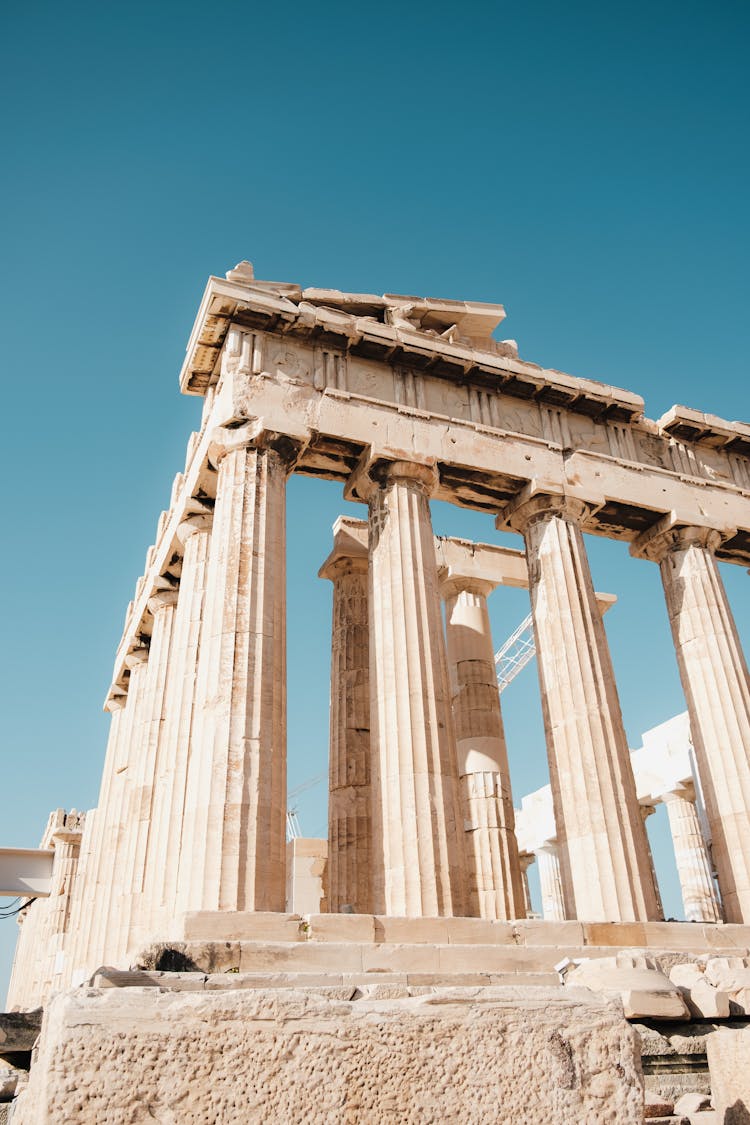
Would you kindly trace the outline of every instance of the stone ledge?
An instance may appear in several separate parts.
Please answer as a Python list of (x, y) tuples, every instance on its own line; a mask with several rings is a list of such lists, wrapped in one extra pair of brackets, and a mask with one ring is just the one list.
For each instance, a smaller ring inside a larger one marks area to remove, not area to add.
[(676, 922), (617, 923), (549, 922), (533, 919), (499, 922), (476, 918), (417, 918), (340, 914), (288, 914), (235, 912), (201, 912), (185, 914), (179, 921), (174, 935), (177, 941), (203, 941), (264, 940), (274, 942), (410, 944), (505, 946), (587, 948), (631, 948), (701, 953), (723, 951), (747, 957), (750, 948), (750, 925)]

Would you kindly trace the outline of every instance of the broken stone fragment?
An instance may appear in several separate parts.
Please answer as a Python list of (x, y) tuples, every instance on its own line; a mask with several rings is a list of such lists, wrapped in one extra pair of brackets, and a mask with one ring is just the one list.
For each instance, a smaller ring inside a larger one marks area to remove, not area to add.
[(669, 975), (670, 981), (679, 990), (693, 1017), (705, 1019), (712, 1018), (728, 1018), (730, 1014), (730, 1000), (727, 992), (714, 986), (705, 976), (705, 964), (698, 962), (690, 962), (672, 966)]
[(728, 997), (729, 1009), (732, 1015), (750, 1015), (750, 959), (738, 957), (718, 957), (708, 959), (706, 963), (705, 980), (715, 988), (725, 993)]
[(689, 1116), (697, 1112), (710, 1109), (711, 1100), (708, 1095), (696, 1092), (689, 1092), (678, 1098), (674, 1105), (674, 1114), (684, 1114)]
[(649, 1119), (668, 1117), (672, 1115), (674, 1110), (673, 1103), (654, 1092), (647, 1090), (644, 1097), (644, 1119)]
[(643, 956), (619, 952), (616, 957), (585, 959), (566, 975), (565, 984), (585, 987), (607, 996), (619, 996), (622, 1001), (625, 1015), (630, 1019), (642, 1018), (681, 1019), (689, 1018), (689, 1009), (680, 992), (663, 973), (658, 970), (654, 959)]

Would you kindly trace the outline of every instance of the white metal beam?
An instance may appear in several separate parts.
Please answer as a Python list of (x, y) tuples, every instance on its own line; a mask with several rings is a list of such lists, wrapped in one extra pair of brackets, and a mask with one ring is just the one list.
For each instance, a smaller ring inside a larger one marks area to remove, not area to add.
[(50, 892), (54, 854), (54, 850), (3, 848), (0, 852), (0, 896), (19, 897), (48, 897)]

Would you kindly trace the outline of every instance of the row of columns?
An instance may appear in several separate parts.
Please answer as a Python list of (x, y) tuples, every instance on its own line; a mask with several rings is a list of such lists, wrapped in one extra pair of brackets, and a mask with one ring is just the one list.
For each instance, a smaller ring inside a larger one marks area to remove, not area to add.
[(210, 455), (216, 474), (216, 498), (192, 501), (179, 533), (183, 551), (178, 575), (170, 575), (148, 604), (153, 622), (150, 642), (138, 645), (125, 657), (129, 670), (128, 692), (111, 698), (112, 721), (99, 803), (86, 847), (90, 853), (75, 906), (70, 978), (76, 980), (101, 962), (124, 964), (149, 938), (176, 936), (179, 917), (189, 911), (285, 910), (286, 719), (286, 653), (285, 510), (287, 478), (294, 463), (294, 448), (286, 438), (245, 427), (217, 431)]
[[(154, 596), (152, 640), (129, 653), (130, 680), (127, 695), (117, 699), (81, 908), (77, 964), (123, 959), (143, 938), (166, 929), (184, 911), (284, 910), (286, 780), (285, 495), (296, 452), (292, 441), (249, 424), (219, 431), (209, 454), (217, 473), (215, 505), (197, 501), (185, 524), (182, 569)], [(336, 578), (332, 757), (332, 805), (340, 810), (331, 849), (331, 904), (400, 915), (483, 914), (505, 918), (523, 914), (523, 884), (514, 845), (512, 805), (483, 588), (447, 589), (447, 649), (429, 505), (438, 477), (432, 467), (402, 461), (374, 464), (357, 487), (369, 506), (367, 559), (352, 563)], [(628, 921), (659, 916), (643, 822), (639, 815), (613, 671), (581, 534), (585, 505), (559, 497), (524, 497), (503, 517), (525, 540), (559, 848), (565, 916)], [(707, 538), (669, 532), (661, 564), (729, 921), (749, 918), (750, 705), (745, 666)]]
[[(474, 748), (484, 728), (475, 710), (454, 694), (452, 712), (445, 708), (433, 567), (432, 535), (427, 504), (429, 469), (396, 463), (382, 467), (369, 484), (370, 527), (371, 665), (380, 667), (381, 686), (370, 672), (372, 701), (379, 718), (372, 735), (375, 829), (367, 847), (383, 833), (382, 891), (372, 896), (373, 909), (394, 913), (424, 913), (426, 900), (438, 913), (447, 910), (447, 899), (424, 893), (424, 883), (451, 887), (449, 857), (456, 838), (452, 777), (429, 780), (430, 812), (416, 817), (410, 802), (424, 772), (423, 742), (435, 723), (449, 737), (452, 720), (457, 749), (456, 766), (465, 827), (466, 903), (471, 913), (500, 917), (521, 916), (524, 888), (518, 859), (502, 863), (482, 833), (492, 822), (472, 815), (474, 808), (499, 812), (507, 773), (496, 761), (491, 771), (468, 770), (460, 748), (465, 734)], [(541, 859), (549, 915), (583, 919), (642, 920), (661, 917), (662, 911), (641, 810), (638, 803), (610, 654), (589, 570), (581, 527), (588, 510), (584, 503), (557, 495), (522, 496), (497, 524), (522, 532), (525, 542), (558, 845)], [(662, 571), (681, 670), (686, 665), (685, 638), (693, 644), (686, 662), (704, 697), (697, 699), (686, 670), (682, 676), (694, 725), (722, 722), (735, 727), (718, 752), (698, 754), (713, 793), (712, 774), (726, 777), (722, 759), (729, 758), (736, 778), (747, 774), (746, 734), (750, 728), (746, 667), (712, 553), (719, 538), (694, 529), (668, 530), (667, 553), (686, 543), (703, 549), (689, 600), (681, 594), (678, 614), (674, 614), (673, 562)], [(485, 590), (468, 588), (447, 591), (446, 626), (451, 668), (462, 668), (454, 627), (463, 614), (486, 615)], [(748, 827), (748, 806), (740, 784), (730, 796), (725, 780), (718, 812), (706, 802), (713, 832), (720, 841), (736, 830), (737, 817)], [(727, 921), (750, 917), (750, 898), (735, 906), (737, 880), (746, 872), (743, 854), (734, 862), (726, 845), (723, 860), (737, 870), (722, 879), (727, 888)], [(484, 681), (463, 684), (465, 701), (491, 685), (496, 703), (486, 711), (504, 745), (490, 646)], [(708, 702), (699, 662), (708, 661), (724, 685)], [(338, 875), (332, 847), (332, 903), (353, 897)], [(708, 921), (718, 916), (718, 904), (706, 895), (711, 873), (698, 892), (706, 901), (699, 911)], [(426, 704), (406, 710), (403, 697), (410, 684), (418, 684), (418, 701), (433, 687)], [(435, 846), (435, 799), (444, 802), (443, 849)], [(406, 850), (416, 857), (409, 886), (401, 880)], [(342, 744), (335, 713), (332, 719), (332, 763)], [(431, 846), (413, 849), (413, 838), (427, 824)], [(633, 552), (653, 555), (655, 536), (635, 543)], [(332, 794), (331, 839), (337, 839), (336, 798)], [(495, 826), (512, 830), (511, 815), (499, 816)], [(434, 758), (441, 770), (450, 769), (450, 754)], [(411, 580), (420, 584), (421, 600), (410, 591)], [(394, 772), (394, 742), (402, 758)], [(696, 600), (703, 612), (696, 632)], [(350, 864), (352, 847), (352, 835), (345, 842)], [(334, 637), (334, 666), (341, 657)], [(336, 763), (336, 774), (346, 773), (346, 764)], [(482, 665), (469, 662), (470, 676)], [(719, 827), (726, 810), (729, 825)], [(484, 630), (475, 624), (474, 638)]]
[[(688, 781), (677, 789), (662, 794), (660, 800), (667, 812), (683, 906), (683, 914), (687, 921), (714, 923), (722, 921), (721, 905), (713, 876), (711, 858), (696, 806), (695, 789)], [(565, 920), (566, 916), (563, 896), (559, 852), (556, 839), (548, 839), (532, 845), (532, 850), (522, 853), (520, 858), (524, 879), (531, 863), (536, 862), (540, 885), (542, 918), (551, 921)], [(654, 805), (640, 805), (644, 822), (655, 810)], [(526, 901), (531, 902), (527, 884)]]

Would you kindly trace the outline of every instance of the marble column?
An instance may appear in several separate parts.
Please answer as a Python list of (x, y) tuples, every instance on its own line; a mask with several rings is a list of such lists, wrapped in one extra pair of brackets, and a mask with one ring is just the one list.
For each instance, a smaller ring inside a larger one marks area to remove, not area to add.
[(692, 785), (687, 785), (664, 795), (662, 799), (667, 809), (683, 903), (685, 920), (714, 923), (722, 921), (722, 913), (712, 876), (710, 859), (695, 804), (695, 793)]
[(559, 856), (556, 844), (548, 843), (538, 848), (535, 853), (540, 880), (542, 913), (544, 920), (555, 921), (565, 920), (565, 910), (563, 898)]
[[(120, 692), (109, 696), (104, 708), (110, 713), (110, 727), (97, 808), (87, 811), (82, 839), (77, 891), (72, 906), (69, 946), (64, 986), (75, 986), (88, 975), (88, 966), (97, 955), (96, 932), (101, 923), (101, 909), (95, 904), (102, 884), (102, 872), (108, 859), (104, 852), (104, 837), (105, 825), (114, 813), (115, 800), (121, 779), (117, 772), (122, 752), (122, 745), (129, 720), (127, 705), (129, 693)], [(103, 964), (100, 948), (97, 964)]]
[(355, 913), (372, 913), (372, 804), (370, 757), (370, 714), (367, 529), (361, 522), (340, 518), (334, 526), (334, 549), (319, 571), (320, 576), (333, 582), (328, 830), (328, 911), (336, 913), (346, 907)]
[(523, 899), (524, 897), (524, 917), (529, 917), (534, 913), (533, 908), (528, 877), (528, 870), (535, 860), (535, 854), (519, 854), (519, 864), (521, 872)]
[(464, 916), (467, 908), (467, 886), (454, 728), (451, 713), (444, 637), (429, 500), (438, 476), (433, 468), (406, 462), (380, 464), (368, 498), (370, 515), (369, 530), (370, 661), (374, 840), (383, 842), (374, 848), (373, 889), (375, 913), (412, 916)]
[(611, 659), (600, 610), (595, 595), (579, 521), (586, 512), (584, 503), (563, 497), (540, 494), (516, 503), (501, 523), (524, 533), (536, 646), (566, 917), (583, 921), (638, 921), (658, 918), (659, 912), (651, 874), (645, 829), (641, 819)]
[(494, 660), (494, 653), (486, 597), (494, 587), (492, 583), (475, 578), (454, 576), (443, 581), (441, 591), (445, 600), (448, 665), (463, 811), (469, 896), (468, 910), (471, 915), (502, 920), (525, 917), (524, 896), (518, 854), (508, 760)]
[(183, 910), (226, 911), (284, 911), (285, 901), (286, 714), (286, 485), (296, 452), (290, 441), (249, 426), (217, 431), (210, 454), (218, 475), (195, 691), (182, 851), (178, 879), (178, 908)]
[(147, 857), (152, 840), (154, 805), (162, 799), (162, 794), (156, 787), (159, 744), (163, 734), (166, 715), (167, 682), (170, 669), (171, 646), (178, 593), (173, 587), (156, 592), (147, 602), (153, 621), (145, 693), (146, 697), (142, 724), (131, 740), (134, 754), (133, 782), (130, 791), (128, 824), (126, 828), (126, 846), (123, 853), (124, 875), (124, 890), (121, 907), (122, 952), (126, 957), (135, 953), (138, 940), (145, 936), (152, 895), (151, 889), (145, 890), (145, 876)]
[(175, 617), (163, 736), (160, 742), (156, 773), (156, 784), (159, 797), (154, 813), (153, 842), (148, 855), (146, 881), (150, 891), (151, 909), (148, 921), (151, 932), (167, 937), (176, 924), (177, 881), (184, 828), (186, 790), (195, 688), (212, 521), (212, 515), (206, 510), (187, 516), (178, 529), (178, 538), (183, 549), (178, 600)]
[(632, 551), (659, 563), (681, 679), (687, 703), (699, 777), (703, 794), (726, 922), (750, 923), (750, 684), (745, 659), (723, 585), (713, 554), (721, 539), (717, 532), (698, 527), (670, 527), (663, 520), (633, 544)]
[(50, 992), (59, 991), (67, 975), (66, 962), (71, 954), (68, 945), (70, 934), (70, 926), (73, 903), (77, 894), (77, 883), (82, 836), (84, 828), (85, 816), (73, 810), (66, 814), (59, 810), (58, 822), (50, 832), (51, 840), (55, 852), (52, 881), (50, 892), (48, 934), (49, 978), (47, 990), (41, 999), (46, 1002)]
[[(659, 917), (664, 918), (664, 912), (653, 855), (647, 828), (645, 832), (646, 845), (648, 850), (649, 866), (656, 899)], [(655, 807), (652, 805), (639, 804), (640, 812), (643, 823), (645, 828), (648, 819), (655, 811)]]
[(110, 741), (96, 816), (96, 835), (92, 847), (98, 862), (91, 864), (84, 891), (84, 911), (91, 914), (91, 925), (85, 950), (76, 968), (87, 973), (97, 966), (108, 963), (118, 965), (122, 946), (120, 926), (122, 896), (125, 892), (125, 870), (123, 853), (128, 833), (130, 807), (129, 798), (135, 767), (134, 749), (143, 721), (149, 650), (142, 644), (124, 658), (129, 671), (128, 691), (124, 708), (113, 713), (112, 730), (114, 741)]

